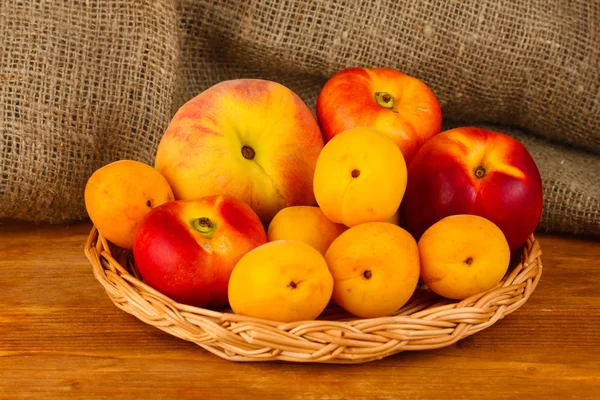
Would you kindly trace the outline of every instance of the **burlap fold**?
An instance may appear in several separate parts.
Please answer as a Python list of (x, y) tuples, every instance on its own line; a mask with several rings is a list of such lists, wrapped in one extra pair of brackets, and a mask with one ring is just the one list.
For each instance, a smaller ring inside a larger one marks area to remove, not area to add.
[(59, 223), (85, 217), (82, 188), (94, 169), (117, 159), (127, 158), (152, 163), (158, 142), (175, 110), (191, 97), (220, 80), (242, 77), (258, 77), (283, 83), (298, 93), (313, 110), (318, 91), (330, 75), (349, 66), (388, 66), (418, 77), (430, 85), (441, 101), (444, 119), (469, 124), (490, 123), (523, 128), (522, 132), (512, 131), (531, 151), (543, 174), (546, 203), (540, 230), (600, 235), (599, 197), (600, 102), (600, 2), (544, 0), (500, 2), (490, 0), (426, 1), (232, 1), (56, 2), (4, 0), (0, 7), (0, 216)]

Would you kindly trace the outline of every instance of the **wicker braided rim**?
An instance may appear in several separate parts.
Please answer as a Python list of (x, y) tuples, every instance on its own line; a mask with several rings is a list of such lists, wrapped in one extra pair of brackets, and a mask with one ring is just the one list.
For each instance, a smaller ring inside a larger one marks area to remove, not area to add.
[(536, 288), (542, 273), (541, 250), (538, 242), (532, 235), (524, 246), (520, 258), (512, 263), (506, 276), (496, 287), (459, 302), (444, 299), (424, 289), (419, 289), (407, 304), (391, 316), (368, 319), (357, 319), (337, 308), (327, 308), (318, 320), (283, 323), (253, 318), (179, 304), (145, 284), (136, 269), (131, 252), (122, 250), (106, 241), (94, 226), (91, 231), (85, 247), (85, 254), (92, 264), (94, 276), (102, 285), (110, 298), (117, 307), (143, 321), (179, 338), (192, 342), (225, 359), (233, 361), (268, 361), (279, 360), (297, 362), (340, 363), (361, 363), (376, 360), (407, 350), (427, 350), (445, 347), (486, 328), (522, 306)]

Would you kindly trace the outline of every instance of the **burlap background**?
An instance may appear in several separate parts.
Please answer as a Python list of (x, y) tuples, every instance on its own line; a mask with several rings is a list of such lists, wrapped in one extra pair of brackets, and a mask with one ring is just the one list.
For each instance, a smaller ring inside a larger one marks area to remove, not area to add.
[(600, 5), (599, 1), (525, 0), (504, 1), (488, 0), (275, 1), (198, 1), (94, 2), (64, 1), (54, 2), (3, 0), (0, 9), (0, 216), (40, 221), (64, 222), (85, 217), (83, 189), (88, 176), (97, 168), (117, 159), (128, 158), (152, 163), (158, 141), (176, 109), (188, 99), (218, 81), (238, 77), (257, 77), (276, 80), (292, 88), (313, 108), (318, 91), (330, 75), (349, 66), (389, 66), (418, 77), (430, 85), (442, 103), (444, 119), (464, 124), (491, 123), (523, 128), (507, 130), (528, 146), (542, 172), (546, 201), (540, 230), (600, 235), (600, 227)]

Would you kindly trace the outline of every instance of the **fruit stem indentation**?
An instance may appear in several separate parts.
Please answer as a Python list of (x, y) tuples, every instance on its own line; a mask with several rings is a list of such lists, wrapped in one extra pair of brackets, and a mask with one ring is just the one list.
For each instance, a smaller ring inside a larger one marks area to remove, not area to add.
[(292, 287), (290, 288), (294, 289), (298, 286), (297, 285), (294, 281), (290, 281), (290, 284), (289, 282), (288, 287)]
[(375, 92), (374, 97), (377, 104), (381, 106), (394, 112), (398, 112), (395, 109), (395, 98), (390, 94), (386, 92)]
[(360, 171), (356, 169), (354, 169), (353, 171), (352, 169), (351, 175), (353, 178), (357, 178), (360, 174)]
[(464, 262), (465, 264), (470, 265), (472, 264), (473, 260), (471, 257), (468, 257)]
[(253, 148), (245, 145), (246, 146), (243, 146), (241, 151), (243, 157), (249, 160), (253, 160), (255, 156), (255, 152)]
[(365, 270), (363, 273), (363, 277), (368, 280), (369, 278), (370, 280), (372, 276), (372, 272), (369, 270)]
[(216, 224), (210, 218), (206, 217), (201, 217), (193, 220), (191, 222), (192, 227), (195, 229), (205, 237), (209, 238), (213, 235), (217, 228)]
[(474, 171), (475, 176), (478, 178), (482, 178), (486, 173), (486, 171), (484, 167), (482, 166), (477, 166)]

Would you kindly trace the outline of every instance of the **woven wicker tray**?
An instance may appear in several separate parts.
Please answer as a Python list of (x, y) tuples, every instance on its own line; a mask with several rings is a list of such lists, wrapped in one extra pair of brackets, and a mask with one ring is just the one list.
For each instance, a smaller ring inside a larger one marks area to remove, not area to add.
[(179, 304), (143, 283), (135, 266), (131, 252), (123, 250), (109, 243), (93, 227), (85, 247), (85, 253), (92, 265), (95, 278), (100, 282), (115, 305), (127, 313), (176, 337), (190, 341), (223, 358), (234, 361), (269, 361), (278, 360), (298, 362), (339, 363), (361, 363), (379, 359), (407, 350), (427, 350), (445, 347), (488, 327), (523, 305), (535, 289), (542, 273), (541, 250), (537, 241), (532, 235), (524, 247), (520, 259), (513, 262), (505, 278), (494, 288), (459, 302), (444, 299), (424, 289), (418, 289), (413, 297), (402, 309), (387, 318), (357, 319), (337, 308), (328, 308), (317, 320), (282, 323), (258, 319)]

